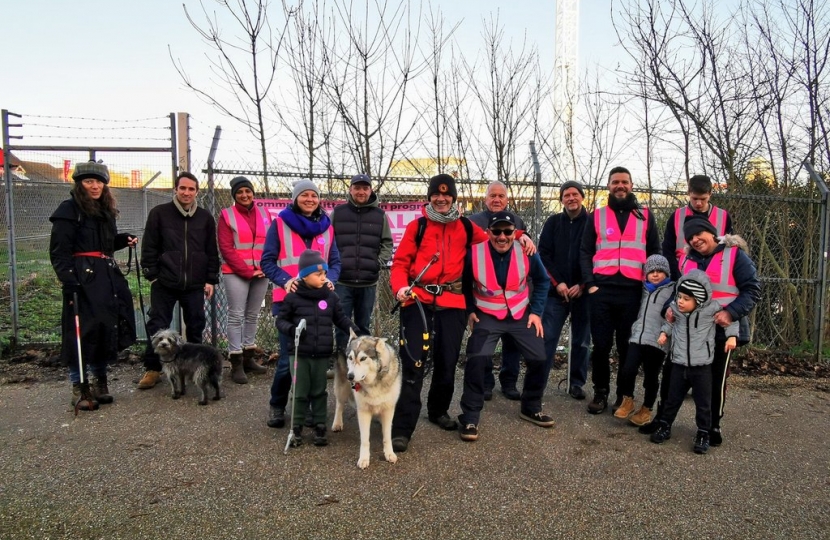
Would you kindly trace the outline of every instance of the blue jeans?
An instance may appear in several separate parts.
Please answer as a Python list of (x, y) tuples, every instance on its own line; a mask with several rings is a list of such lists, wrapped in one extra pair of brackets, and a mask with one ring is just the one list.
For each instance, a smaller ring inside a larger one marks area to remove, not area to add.
[(545, 380), (549, 377), (552, 367), (561, 332), (569, 314), (571, 318), (570, 361), (570, 386), (583, 387), (587, 381), (588, 367), (591, 337), (590, 332), (590, 320), (587, 295), (583, 295), (578, 298), (565, 302), (559, 295), (548, 296), (543, 317), (543, 325), (545, 337)]
[[(370, 325), (371, 317), (374, 307), (376, 295), (376, 285), (372, 285), (367, 287), (354, 287), (338, 283), (335, 286), (335, 291), (339, 298), (344, 312), (358, 326), (360, 335), (371, 335)], [(336, 349), (344, 349), (348, 341), (348, 334), (347, 334), (335, 326)]]
[[(291, 341), (294, 338), (279, 331), (280, 354), (271, 388), (270, 406), (281, 409), (285, 409), (288, 401), (288, 396), (291, 386), (290, 364), (293, 360), (293, 355), (288, 354)], [(281, 302), (276, 302), (272, 304), (272, 313), (275, 317), (275, 320), (281, 306)]]

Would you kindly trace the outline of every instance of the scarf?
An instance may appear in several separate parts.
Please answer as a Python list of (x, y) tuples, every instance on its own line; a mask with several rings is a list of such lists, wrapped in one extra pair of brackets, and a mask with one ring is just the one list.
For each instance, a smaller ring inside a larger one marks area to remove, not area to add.
[(319, 214), (315, 212), (315, 216), (307, 217), (295, 212), (291, 207), (287, 207), (279, 213), (279, 217), (288, 225), (290, 229), (304, 239), (313, 238), (322, 234), (331, 226), (330, 219), (326, 213), (321, 210)]
[(671, 279), (668, 277), (659, 283), (655, 285), (650, 282), (646, 281), (644, 283), (646, 290), (650, 293), (654, 292), (657, 289), (671, 282)]
[(450, 223), (459, 219), (460, 215), (455, 205), (447, 214), (442, 214), (433, 208), (432, 204), (426, 204), (426, 217), (430, 220), (439, 223), (444, 223), (442, 224)]

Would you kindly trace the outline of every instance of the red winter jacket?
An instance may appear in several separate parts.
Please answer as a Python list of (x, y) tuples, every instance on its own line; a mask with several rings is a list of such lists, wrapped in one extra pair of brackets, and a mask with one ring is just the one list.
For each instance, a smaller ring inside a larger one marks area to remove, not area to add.
[[(467, 248), (467, 235), (465, 227), (460, 219), (446, 224), (437, 223), (428, 219), (420, 247), (416, 246), (415, 239), (418, 228), (418, 220), (414, 219), (409, 223), (393, 257), (390, 279), (390, 283), (393, 294), (403, 287), (408, 287), (413, 279), (421, 272), (436, 252), (440, 255), (438, 260), (429, 268), (419, 282), (424, 285), (430, 284), (443, 285), (461, 280)], [(465, 309), (466, 305), (464, 295), (459, 293), (446, 292), (435, 297), (419, 286), (412, 289), (424, 305), (435, 305), (440, 307)], [(489, 240), (487, 234), (474, 223), (472, 244)], [(407, 306), (415, 301), (410, 299), (403, 303)], [(422, 212), (425, 215), (426, 204)]]

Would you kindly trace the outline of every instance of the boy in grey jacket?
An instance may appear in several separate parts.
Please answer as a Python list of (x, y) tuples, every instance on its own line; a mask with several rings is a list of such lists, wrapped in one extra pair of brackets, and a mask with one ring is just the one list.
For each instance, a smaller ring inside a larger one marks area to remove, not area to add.
[[(658, 346), (658, 341), (664, 321), (662, 313), (663, 306), (674, 294), (674, 283), (669, 279), (670, 269), (668, 260), (661, 255), (655, 254), (647, 258), (644, 267), (645, 278), (638, 317), (632, 327), (627, 356), (621, 366), (617, 384), (618, 394), (623, 396), (623, 401), (614, 414), (615, 418), (626, 419), (637, 427), (651, 422), (651, 412), (659, 390), (659, 377), (668, 347), (668, 342)], [(643, 382), (644, 392), (642, 407), (635, 413), (634, 393), (637, 374), (642, 363), (644, 378)]]
[[(652, 442), (660, 444), (671, 437), (671, 426), (690, 386), (691, 387), (696, 409), (697, 432), (694, 443), (694, 453), (705, 454), (709, 448), (709, 432), (711, 425), (711, 410), (712, 378), (711, 365), (713, 361), (716, 329), (713, 315), (722, 309), (718, 303), (712, 300), (712, 287), (708, 276), (702, 270), (693, 270), (679, 279), (676, 288), (676, 299), (671, 305), (674, 323), (664, 323), (658, 343), (662, 345), (672, 336), (672, 361), (675, 365), (672, 370), (667, 401), (658, 427), (651, 437)], [(725, 349), (728, 353), (736, 347), (739, 325), (734, 321), (725, 331), (727, 338)]]

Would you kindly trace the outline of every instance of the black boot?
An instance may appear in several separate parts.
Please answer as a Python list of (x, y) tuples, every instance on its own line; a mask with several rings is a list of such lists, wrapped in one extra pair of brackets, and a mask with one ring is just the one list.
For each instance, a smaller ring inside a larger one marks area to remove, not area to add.
[(273, 428), (281, 428), (285, 426), (285, 410), (282, 408), (272, 407), (274, 406), (270, 407), (269, 417), (267, 421), (267, 426)]
[(313, 444), (316, 446), (326, 446), (328, 443), (326, 433), (326, 428), (325, 424), (317, 424), (314, 430), (314, 435)]
[(303, 426), (294, 426), (293, 431), (293, 436), (291, 440), (291, 447), (300, 447), (303, 443), (302, 434)]
[(93, 396), (88, 382), (82, 383), (73, 383), (72, 388), (74, 409), (76, 413), (80, 410), (87, 411), (93, 411), (99, 409), (99, 404)]
[(109, 393), (108, 386), (107, 376), (103, 375), (95, 378), (94, 382), (91, 389), (94, 398), (101, 404), (111, 404), (114, 400), (113, 396)]
[(595, 389), (594, 396), (592, 400), (589, 404), (587, 408), (590, 414), (600, 414), (606, 410), (608, 405), (607, 401), (608, 397), (608, 391), (604, 389)]

